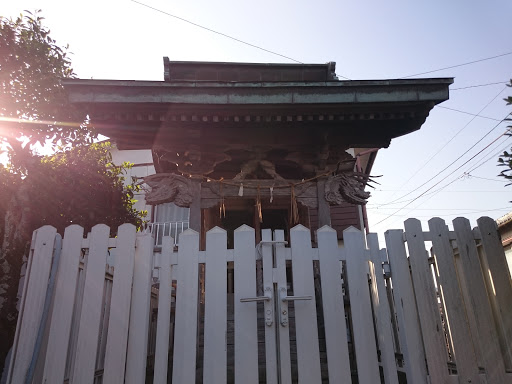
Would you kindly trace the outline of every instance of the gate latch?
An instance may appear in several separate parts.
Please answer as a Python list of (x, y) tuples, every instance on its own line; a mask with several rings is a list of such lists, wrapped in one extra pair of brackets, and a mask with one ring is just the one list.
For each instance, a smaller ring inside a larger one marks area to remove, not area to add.
[(285, 327), (288, 325), (288, 301), (305, 300), (311, 300), (313, 296), (287, 296), (287, 290), (285, 287), (281, 287), (279, 291), (280, 300), (279, 304), (279, 308), (280, 324)]
[(253, 297), (247, 298), (241, 298), (239, 302), (264, 302), (265, 320), (266, 326), (271, 326), (273, 323), (273, 308), (272, 287), (266, 287), (264, 296)]

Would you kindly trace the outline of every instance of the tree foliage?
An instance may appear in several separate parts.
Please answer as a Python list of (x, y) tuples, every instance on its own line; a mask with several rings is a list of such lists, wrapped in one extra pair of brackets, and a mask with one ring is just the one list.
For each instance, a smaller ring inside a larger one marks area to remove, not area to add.
[[(498, 165), (504, 167), (499, 176), (503, 177), (511, 182), (507, 184), (507, 186), (512, 184), (512, 149), (511, 147), (511, 151), (504, 151), (502, 155), (498, 158)], [(508, 105), (512, 105), (512, 96), (508, 96), (508, 97), (504, 99)], [(512, 124), (507, 127), (508, 131), (505, 135), (512, 136)], [(512, 78), (510, 84), (506, 84), (510, 87), (512, 87)], [(512, 121), (512, 119), (506, 119), (506, 121)]]
[(130, 180), (124, 185), (126, 171), (132, 166), (128, 163), (117, 166), (113, 163), (110, 151), (112, 145), (108, 142), (77, 146), (53, 155), (40, 158), (37, 164), (37, 172), (34, 172), (22, 182), (27, 185), (27, 191), (28, 195), (35, 197), (36, 201), (30, 206), (34, 229), (46, 224), (55, 226), (59, 232), (63, 233), (65, 227), (71, 224), (78, 224), (83, 226), (87, 232), (97, 223), (109, 224), (115, 232), (117, 226), (127, 222), (141, 225), (142, 215), (133, 208), (134, 203), (133, 192), (137, 187)]
[[(55, 226), (61, 234), (68, 224), (82, 225), (87, 232), (96, 223), (105, 223), (115, 230), (117, 226), (125, 222), (141, 225), (142, 215), (133, 208), (133, 183), (124, 185), (123, 176), (128, 164), (117, 166), (112, 163), (109, 143), (93, 143), (94, 133), (85, 122), (85, 117), (70, 105), (60, 79), (74, 76), (66, 47), (62, 48), (49, 35), (50, 31), (42, 25), (43, 19), (38, 11), (33, 14), (29, 12), (13, 20), (0, 17), (0, 145), (8, 150), (9, 162), (7, 166), (0, 164), (0, 341), (0, 375), (5, 357), (14, 337), (17, 316), (16, 299), (22, 261), (26, 255), (32, 232), (40, 226), (47, 224)], [(37, 143), (44, 145), (50, 143), (61, 149), (53, 156), (37, 156), (32, 150)]]
[(0, 139), (12, 150), (18, 150), (17, 138), (24, 137), (32, 144), (39, 143), (43, 145), (49, 140), (54, 143), (67, 144), (74, 140), (90, 138), (91, 132), (83, 123), (84, 117), (68, 104), (66, 92), (60, 82), (61, 78), (69, 78), (74, 76), (67, 47), (61, 47), (50, 36), (50, 30), (42, 25), (44, 18), (40, 16), (40, 10), (33, 13), (27, 12), (14, 19), (0, 17)]

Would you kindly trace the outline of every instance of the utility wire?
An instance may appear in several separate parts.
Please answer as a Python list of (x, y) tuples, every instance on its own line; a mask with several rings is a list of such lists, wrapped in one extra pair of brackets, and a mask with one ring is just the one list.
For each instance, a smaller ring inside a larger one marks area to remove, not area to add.
[[(475, 120), (477, 116), (478, 116), (508, 87), (505, 87), (495, 96), (475, 115), (458, 131), (440, 148), (418, 169), (401, 185), (399, 189), (401, 189), (413, 178), (422, 170), (451, 142), (465, 129)], [(411, 194), (416, 191), (435, 178), (447, 169), (456, 162), (473, 148), (500, 124), (504, 120), (499, 120), (499, 123), (476, 143), (454, 161), (441, 171), (425, 182), (416, 188), (402, 196), (382, 205), (387, 205), (398, 201)]]
[[(402, 210), (423, 196), (433, 188), (438, 185), (469, 162), (473, 159), (479, 155), (494, 143), (500, 139), (504, 134), (504, 132), (482, 149), (461, 165), (454, 170), (449, 174), (435, 184), (430, 187), (415, 198), (404, 206), (400, 208), (396, 211), (385, 218), (376, 223), (375, 226), (383, 222)], [(446, 185), (442, 188), (443, 189), (459, 179), (460, 177), (455, 179), (451, 182)], [(494, 130), (499, 124), (497, 126), (487, 133), (484, 137)], [(475, 145), (479, 143), (483, 138), (478, 141)], [(466, 151), (461, 157), (468, 152)], [(439, 191), (442, 189), (437, 190)]]
[[(498, 211), (506, 209), (511, 209), (512, 207), (503, 207), (501, 208), (491, 209), (475, 210), (466, 212), (462, 212), (444, 213), (441, 215), (436, 215), (439, 216), (450, 216), (463, 215), (477, 213), (487, 212)], [(432, 215), (415, 215), (415, 217), (432, 217)], [(406, 214), (402, 214), (404, 215), (395, 215), (398, 217), (404, 217), (409, 216)], [(432, 209), (428, 208), (430, 209), (423, 209), (426, 210), (433, 210), (438, 211), (443, 209)], [(467, 208), (465, 209), (469, 209), (471, 208)]]
[[(479, 168), (487, 162), (493, 159), (496, 159), (496, 157), (500, 156), (503, 152), (504, 151), (510, 147), (510, 144), (508, 144), (504, 147), (501, 148), (499, 152), (493, 152), (493, 154), (489, 157), (488, 157), (476, 166), (467, 172), (469, 174), (473, 172), (477, 169)], [(504, 142), (505, 142), (510, 139), (510, 137), (506, 137)]]
[(512, 54), (512, 52), (509, 52), (494, 56), (476, 60), (469, 62), (464, 63), (450, 66), (432, 70), (424, 72), (401, 77), (402, 79), (432, 73), (445, 70), (473, 64), (489, 60), (491, 60), (502, 57)]
[(131, 1), (145, 7), (168, 16), (174, 18), (192, 25), (205, 30), (219, 35), (260, 50), (279, 56), (298, 63), (305, 64), (298, 60), (264, 48), (244, 41), (242, 40), (226, 34), (212, 29), (196, 23), (154, 7), (136, 0), (129, 0)]
[[(276, 55), (295, 62), (301, 64), (305, 64), (300, 61), (285, 55), (266, 49), (262, 47), (242, 40), (232, 36), (212, 29), (191, 21), (184, 18), (167, 12), (136, 0), (129, 0), (135, 3), (165, 15), (179, 20), (205, 30), (219, 35), (235, 41), (242, 44), (264, 51), (271, 54)], [(336, 75), (345, 79), (350, 80), (350, 79), (340, 74), (336, 74)]]
[[(428, 198), (415, 206), (415, 207), (409, 209), (403, 216), (407, 216), (409, 213), (419, 209), (418, 207), (424, 204), (436, 195), (455, 182), (460, 180), (468, 174), (468, 170), (461, 175), (439, 188), (432, 192), (424, 194), (424, 196), (428, 196)], [(499, 137), (485, 147), (479, 153), (481, 153), (491, 146), (495, 142), (499, 140)], [(448, 174), (444, 179), (448, 178), (450, 175), (457, 171), (457, 169)], [(466, 163), (470, 162), (474, 158), (478, 157), (478, 152), (472, 159), (469, 159)], [(499, 180), (488, 179), (493, 181), (497, 181)], [(399, 218), (403, 215), (398, 215)], [(462, 163), (461, 167), (465, 165)], [(391, 223), (397, 222), (396, 220)], [(505, 190), (500, 192), (506, 192)], [(506, 131), (505, 133), (502, 135), (505, 135)]]
[[(468, 178), (473, 178), (485, 180), (497, 182), (503, 183), (507, 183), (508, 181), (503, 180), (499, 180), (488, 178), (476, 176), (472, 175), (468, 172), (465, 174), (470, 177)], [(491, 192), (489, 191), (484, 191), (487, 192)], [(500, 190), (499, 192), (501, 192)]]
[(484, 84), (474, 85), (467, 86), (463, 87), (455, 88), (450, 88), (450, 91), (464, 90), (467, 89), (479, 87), (484, 87), (493, 85), (504, 84), (508, 84), (502, 81), (500, 82), (496, 82)]
[[(438, 105), (435, 107), (440, 108), (465, 114), (473, 116), (491, 120), (496, 121), (501, 121), (501, 120), (494, 118), (486, 116), (478, 115), (480, 114), (475, 114), (457, 109)], [(491, 102), (494, 101), (494, 100), (497, 96), (491, 100)], [(500, 93), (501, 94), (503, 91), (500, 92)]]
[[(464, 208), (415, 208), (415, 210), (422, 211), (420, 210), (428, 211), (432, 210), (439, 211), (449, 211), (468, 210), (474, 210), (474, 207), (468, 207)], [(383, 215), (386, 213), (378, 213)], [(390, 208), (382, 208), (385, 209), (392, 209)], [(486, 209), (482, 211), (486, 211), (489, 209)], [(496, 208), (499, 209), (505, 209), (503, 208)]]

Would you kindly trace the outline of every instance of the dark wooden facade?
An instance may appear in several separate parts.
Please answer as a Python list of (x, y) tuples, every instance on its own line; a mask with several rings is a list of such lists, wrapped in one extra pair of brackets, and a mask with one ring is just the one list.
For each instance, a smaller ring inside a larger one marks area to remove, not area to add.
[[(215, 225), (229, 227), (243, 223), (263, 228), (284, 225), (287, 229), (298, 222), (314, 230), (325, 224), (331, 224), (340, 234), (349, 226), (360, 228), (365, 221), (363, 206), (368, 196), (364, 189), (378, 149), (389, 145), (391, 139), (419, 129), (433, 106), (447, 99), (451, 78), (435, 79), (340, 81), (335, 74), (335, 63), (319, 64), (267, 64), (188, 62), (172, 62), (164, 58), (164, 81), (68, 80), (64, 82), (72, 103), (87, 112), (93, 124), (104, 134), (114, 139), (120, 149), (152, 148), (157, 174), (168, 175), (152, 179), (153, 204), (169, 201), (191, 208), (190, 227), (203, 233)], [(160, 185), (167, 195), (155, 191)]]

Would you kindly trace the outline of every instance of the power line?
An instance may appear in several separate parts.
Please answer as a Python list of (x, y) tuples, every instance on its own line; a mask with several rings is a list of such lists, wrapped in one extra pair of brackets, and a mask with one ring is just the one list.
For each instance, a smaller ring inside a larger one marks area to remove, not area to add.
[[(478, 116), (508, 87), (505, 87), (497, 94), (475, 115), (458, 131), (440, 148), (418, 169), (401, 185), (399, 189), (403, 188), (403, 187), (422, 170), (451, 142), (465, 129), (475, 120), (477, 116)], [(400, 200), (414, 192), (419, 189), (432, 180), (447, 169), (462, 157), (473, 148), (482, 140), (487, 136), (485, 135), (481, 139), (449, 165), (430, 179), (413, 190), (398, 198), (390, 202), (384, 204), (382, 205), (387, 205), (395, 202)], [(492, 129), (494, 130), (503, 120), (499, 120), (499, 123)], [(491, 130), (487, 135), (493, 131)]]
[[(498, 182), (503, 183), (507, 183), (507, 181), (502, 180), (498, 180), (489, 178), (481, 177), (472, 175), (468, 172), (465, 174), (470, 177), (468, 178), (473, 178), (485, 180)], [(495, 192), (493, 191), (484, 191), (487, 192)], [(501, 191), (496, 191), (499, 192), (503, 192)], [(472, 191), (475, 192), (477, 191)]]
[[(434, 215), (435, 216), (450, 216), (463, 215), (477, 213), (487, 212), (498, 211), (506, 209), (511, 209), (512, 207), (503, 207), (501, 208), (491, 209), (475, 210), (466, 212), (462, 212), (444, 213), (440, 215)], [(432, 217), (433, 215), (415, 215), (416, 218), (425, 217)], [(404, 217), (409, 216), (406, 214), (402, 214), (404, 215), (396, 215), (396, 217)], [(442, 210), (440, 209), (431, 209), (437, 211)], [(415, 208), (414, 208), (413, 210), (419, 210)], [(426, 210), (432, 210), (430, 209), (423, 209)], [(465, 209), (469, 209), (471, 208), (467, 208)]]
[(493, 85), (504, 84), (508, 84), (502, 81), (500, 82), (496, 82), (484, 84), (474, 85), (467, 86), (463, 87), (455, 88), (450, 88), (450, 91), (464, 90), (467, 89), (479, 87), (484, 87)]
[[(167, 12), (136, 0), (129, 0), (131, 1), (145, 7), (157, 12), (161, 13), (167, 16), (172, 17), (179, 20), (205, 30), (219, 35), (230, 39), (245, 45), (276, 55), (295, 62), (301, 64), (305, 64), (300, 61), (285, 55), (266, 49), (262, 47), (242, 40), (232, 36), (212, 29), (191, 21), (184, 18)], [(345, 79), (350, 80), (350, 79), (342, 75), (338, 74), (336, 75)]]
[(464, 63), (450, 66), (432, 70), (407, 76), (401, 77), (402, 79), (432, 73), (445, 70), (473, 64), (481, 62), (498, 58), (506, 56), (512, 54), (512, 52), (508, 52), (506, 53), (494, 56), (476, 60), (469, 62)]
[[(404, 206), (400, 208), (392, 214), (391, 214), (374, 225), (377, 225), (388, 219), (405, 208), (424, 195), (433, 188), (439, 184), (465, 165), (473, 159), (480, 154), (500, 138), (504, 135), (502, 134), (486, 146), (457, 168), (449, 174), (435, 184), (430, 187)], [(442, 188), (445, 188), (460, 178), (457, 178)], [(497, 124), (495, 128), (488, 132), (484, 137), (494, 130), (500, 124)], [(479, 143), (483, 138), (478, 141), (475, 145)], [(466, 151), (461, 157), (468, 152)], [(474, 147), (473, 145), (470, 149)], [(434, 176), (435, 177), (438, 175)]]
[[(482, 116), (478, 114), (475, 114), (457, 109), (444, 106), (437, 105), (436, 107), (461, 113), (473, 116), (491, 120), (496, 121), (501, 121), (501, 120), (494, 118), (486, 116)], [(494, 100), (497, 96), (496, 97), (490, 102), (494, 101)], [(501, 94), (503, 91), (500, 92), (500, 93)]]
[[(440, 192), (455, 182), (461, 180), (464, 176), (468, 174), (468, 171), (466, 171), (460, 176), (459, 176), (443, 186), (432, 192), (423, 196), (429, 196), (427, 199), (418, 204), (414, 207), (408, 210), (408, 212), (404, 215), (408, 215), (411, 211), (412, 212), (418, 209), (418, 207), (424, 204), (438, 193)], [(481, 151), (468, 160), (458, 168), (452, 172), (443, 179), (445, 179), (455, 172), (460, 168), (471, 161), (488, 148), (492, 146), (493, 143), (499, 140), (499, 135), (498, 137), (481, 150)], [(501, 193), (505, 192), (507, 193), (509, 192), (505, 190), (503, 190), (498, 192)], [(505, 131), (503, 135), (505, 135)]]
[[(508, 144), (504, 147), (501, 148), (499, 152), (493, 152), (493, 154), (489, 157), (484, 160), (476, 166), (467, 172), (468, 174), (471, 173), (482, 166), (484, 164), (494, 158), (494, 159), (504, 152), (503, 151), (509, 148), (510, 144)], [(510, 136), (504, 138), (506, 140), (501, 143), (505, 142), (511, 138)]]
[[(469, 207), (465, 208), (413, 208), (416, 210), (422, 210), (429, 211), (433, 210), (438, 211), (448, 211), (467, 210), (471, 210), (475, 208), (473, 207)], [(481, 211), (488, 211), (492, 210), (505, 209), (506, 207), (505, 208), (487, 209)], [(391, 208), (380, 208), (383, 209), (393, 209)], [(377, 209), (374, 211), (378, 211), (381, 209)], [(384, 214), (386, 213), (381, 213)]]

